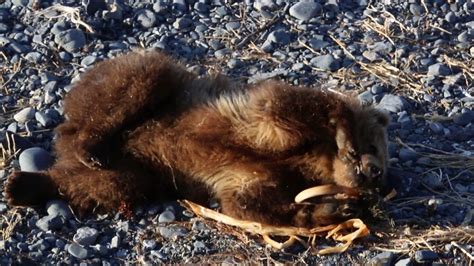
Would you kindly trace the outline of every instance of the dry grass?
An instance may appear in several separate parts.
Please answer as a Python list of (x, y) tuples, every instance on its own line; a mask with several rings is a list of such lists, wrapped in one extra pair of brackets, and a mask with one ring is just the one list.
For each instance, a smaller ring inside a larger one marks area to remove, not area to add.
[(70, 20), (75, 25), (84, 27), (87, 31), (91, 33), (95, 33), (94, 29), (88, 24), (81, 19), (80, 10), (81, 9), (77, 7), (73, 7), (65, 6), (60, 4), (56, 4), (54, 5), (36, 13), (40, 16), (44, 16), (49, 19), (56, 19), (64, 17)]
[(423, 93), (422, 88), (423, 88), (421, 79), (425, 75), (415, 74), (411, 73), (411, 71), (405, 71), (399, 68), (384, 61), (379, 62), (367, 63), (357, 60), (355, 56), (347, 50), (346, 45), (341, 41), (330, 35), (330, 38), (339, 45), (344, 52), (361, 67), (361, 69), (376, 77), (385, 84), (391, 84), (395, 82), (399, 84), (399, 90), (403, 90), (407, 89), (415, 93)]
[(17, 224), (22, 220), (22, 216), (14, 209), (13, 211), (6, 214), (7, 215), (2, 215), (2, 219), (0, 219), (0, 227), (1, 225), (0, 232), (0, 236), (3, 241), (9, 239)]
[(465, 245), (474, 243), (474, 228), (469, 226), (463, 227), (445, 227), (433, 226), (427, 229), (413, 229), (409, 227), (390, 229), (384, 228), (375, 233), (380, 237), (382, 243), (374, 243), (371, 248), (375, 250), (390, 251), (390, 252), (413, 255), (417, 250), (431, 250), (437, 252), (444, 252), (445, 246), (447, 243), (452, 245), (462, 252), (461, 256), (466, 256), (466, 260), (473, 262), (473, 257), (462, 247)]
[[(16, 75), (24, 69), (23, 64), (23, 59), (20, 58), (18, 62), (13, 64), (8, 64), (11, 65), (11, 68), (1, 68), (0, 71), (0, 82), (2, 89), (6, 95), (9, 95), (10, 93), (7, 87), (12, 80), (14, 79)], [(8, 60), (7, 56), (2, 52), (0, 54), (5, 60), (6, 63)], [(4, 80), (3, 75), (7, 75), (5, 74), (10, 74), (10, 76), (8, 80)]]
[(0, 168), (4, 168), (7, 167), (12, 159), (15, 158), (20, 151), (16, 146), (15, 140), (13, 134), (9, 133), (5, 133), (5, 141), (6, 145), (5, 147), (4, 143), (0, 143), (0, 150), (1, 154), (0, 161)]

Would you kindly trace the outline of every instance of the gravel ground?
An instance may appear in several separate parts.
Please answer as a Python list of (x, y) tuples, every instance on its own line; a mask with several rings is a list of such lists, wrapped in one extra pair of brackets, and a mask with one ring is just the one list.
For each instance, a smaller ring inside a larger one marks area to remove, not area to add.
[(181, 59), (194, 72), (202, 75), (216, 70), (247, 83), (269, 78), (283, 79), (290, 83), (321, 87), (355, 95), (362, 101), (374, 104), (391, 113), (389, 154), (391, 159), (390, 177), (398, 194), (385, 205), (386, 218), (372, 225), (372, 235), (356, 244), (348, 253), (318, 257), (299, 245), (280, 252), (268, 248), (257, 238), (215, 223), (197, 218), (174, 202), (150, 204), (139, 209), (130, 221), (120, 216), (96, 216), (80, 220), (75, 217), (64, 202), (54, 201), (41, 208), (10, 208), (0, 196), (0, 264), (24, 263), (111, 264), (138, 263), (190, 263), (287, 262), (337, 264), (412, 265), (417, 263), (466, 264), (473, 258), (474, 170), (474, 45), (474, 1), (417, 0), (345, 1), (339, 0), (293, 1), (271, 0), (250, 1), (200, 0), (137, 1), (131, 0), (41, 0), (2, 0), (0, 4), (0, 57), (1, 91), (0, 139), (3, 146), (0, 188), (11, 170), (37, 171), (47, 168), (54, 159), (51, 149), (54, 127), (63, 120), (62, 99), (78, 76), (94, 63), (136, 48), (154, 48), (161, 49)]

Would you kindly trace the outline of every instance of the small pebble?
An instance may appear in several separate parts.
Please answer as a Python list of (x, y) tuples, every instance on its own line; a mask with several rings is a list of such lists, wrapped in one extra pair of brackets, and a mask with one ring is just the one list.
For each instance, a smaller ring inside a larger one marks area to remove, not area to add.
[(173, 222), (175, 220), (175, 216), (173, 212), (169, 211), (165, 211), (159, 215), (158, 220), (159, 223), (166, 223)]
[(142, 27), (146, 28), (150, 28), (154, 26), (156, 22), (156, 18), (155, 14), (151, 11), (147, 9), (143, 9), (145, 10), (140, 11), (137, 17), (137, 20)]
[(88, 246), (94, 244), (97, 238), (99, 233), (98, 233), (97, 229), (89, 227), (82, 227), (77, 230), (75, 236), (74, 234), (73, 240), (77, 243), (83, 246)]
[(438, 254), (430, 250), (420, 250), (415, 252), (415, 258), (416, 262), (420, 263), (424, 263), (433, 261), (438, 259)]
[(58, 215), (64, 217), (65, 219), (69, 219), (72, 217), (72, 213), (70, 208), (68, 204), (65, 202), (61, 200), (51, 200), (46, 203), (46, 209), (48, 214), (52, 216), (56, 216)]
[(60, 216), (54, 216), (48, 215), (48, 216), (41, 217), (43, 218), (37, 220), (36, 225), (37, 227), (43, 231), (45, 231), (56, 230), (61, 229), (65, 222), (64, 218)]
[(67, 252), (78, 259), (86, 259), (89, 255), (87, 249), (86, 249), (78, 244), (74, 243), (71, 243), (68, 247)]

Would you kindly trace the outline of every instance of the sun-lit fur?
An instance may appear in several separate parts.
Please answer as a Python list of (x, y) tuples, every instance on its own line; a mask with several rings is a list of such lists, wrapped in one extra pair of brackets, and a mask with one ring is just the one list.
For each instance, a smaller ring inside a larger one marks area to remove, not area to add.
[[(223, 76), (198, 77), (188, 72), (179, 64), (161, 53), (149, 51), (140, 51), (100, 63), (83, 75), (65, 99), (66, 121), (56, 129), (57, 137), (55, 148), (57, 161), (48, 171), (40, 173), (15, 172), (9, 177), (5, 192), (11, 205), (37, 205), (53, 198), (64, 198), (80, 213), (95, 211), (116, 211), (124, 203), (130, 206), (162, 198), (185, 198), (205, 204), (212, 198), (219, 200), (222, 212), (234, 217), (281, 225), (311, 226), (339, 221), (356, 215), (357, 204), (356, 200), (338, 201), (325, 201), (312, 205), (293, 203), (295, 195), (305, 188), (323, 184), (336, 184), (363, 189), (371, 189), (382, 185), (387, 162), (385, 128), (388, 122), (386, 116), (374, 108), (361, 106), (356, 100), (327, 91), (303, 87), (296, 87), (275, 81), (267, 81), (251, 86), (243, 86), (229, 81)], [(356, 170), (360, 167), (362, 175)]]

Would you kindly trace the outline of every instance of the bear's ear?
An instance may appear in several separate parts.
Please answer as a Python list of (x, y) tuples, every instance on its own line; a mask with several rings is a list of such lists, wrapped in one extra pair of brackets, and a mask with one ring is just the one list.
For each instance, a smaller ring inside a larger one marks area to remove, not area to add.
[(370, 120), (375, 122), (375, 123), (380, 125), (384, 127), (387, 127), (390, 122), (390, 116), (384, 111), (380, 109), (375, 108), (371, 106), (368, 106), (364, 108), (368, 108), (365, 110), (368, 110), (367, 115)]
[(383, 126), (383, 127), (387, 127), (390, 122), (390, 118), (388, 114), (382, 111), (375, 109), (375, 116), (377, 120), (377, 122)]

